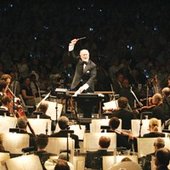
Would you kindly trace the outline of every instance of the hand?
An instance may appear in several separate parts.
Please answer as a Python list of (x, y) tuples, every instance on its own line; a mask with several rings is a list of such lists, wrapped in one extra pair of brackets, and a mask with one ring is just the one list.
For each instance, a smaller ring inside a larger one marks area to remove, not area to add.
[(76, 39), (76, 38), (70, 41), (72, 42), (69, 44), (75, 45), (79, 39)]
[(87, 83), (83, 85), (75, 92), (76, 93), (72, 96), (77, 96), (77, 95), (82, 93), (83, 91), (88, 89), (89, 87), (89, 85)]
[(89, 85), (87, 83), (82, 86), (83, 91), (88, 89), (89, 87)]
[(73, 51), (74, 49), (75, 44), (77, 43), (78, 39), (74, 39), (70, 41), (72, 42), (69, 43), (68, 51)]

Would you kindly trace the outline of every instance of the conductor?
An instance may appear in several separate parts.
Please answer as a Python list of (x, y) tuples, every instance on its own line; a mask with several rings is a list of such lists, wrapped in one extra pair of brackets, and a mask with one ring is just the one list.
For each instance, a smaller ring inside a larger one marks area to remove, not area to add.
[[(77, 95), (82, 93), (87, 93), (94, 92), (94, 84), (96, 77), (97, 72), (96, 69), (96, 64), (90, 60), (90, 55), (88, 50), (86, 49), (82, 49), (80, 52), (78, 59), (78, 63), (77, 63), (75, 72), (73, 80), (71, 86), (71, 90), (76, 90), (75, 94), (73, 95), (77, 96)], [(77, 39), (73, 39), (69, 44), (69, 54), (70, 54), (74, 57), (72, 58), (77, 58), (74, 53), (74, 49), (75, 45), (81, 38)]]

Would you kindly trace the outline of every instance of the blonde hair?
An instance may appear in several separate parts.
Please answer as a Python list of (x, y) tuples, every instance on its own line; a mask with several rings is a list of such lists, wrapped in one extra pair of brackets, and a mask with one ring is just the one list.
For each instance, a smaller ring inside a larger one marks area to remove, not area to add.
[(158, 104), (162, 103), (162, 95), (159, 93), (155, 93), (152, 98), (152, 100), (153, 104), (159, 105)]
[(151, 131), (158, 132), (159, 120), (155, 118), (151, 118), (149, 122), (149, 128)]

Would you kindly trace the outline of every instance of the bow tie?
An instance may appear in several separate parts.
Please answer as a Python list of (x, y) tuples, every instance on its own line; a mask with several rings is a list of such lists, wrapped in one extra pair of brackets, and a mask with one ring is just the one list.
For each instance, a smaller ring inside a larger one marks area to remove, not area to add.
[(88, 62), (84, 61), (82, 61), (82, 64), (86, 64), (86, 66)]

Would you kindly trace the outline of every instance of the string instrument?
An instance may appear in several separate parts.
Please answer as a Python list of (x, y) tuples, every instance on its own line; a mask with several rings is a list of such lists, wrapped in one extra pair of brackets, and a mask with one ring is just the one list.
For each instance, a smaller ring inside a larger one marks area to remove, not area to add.
[[(23, 118), (24, 118), (31, 132), (34, 136), (36, 136), (34, 131), (29, 122), (27, 119), (27, 117), (23, 108), (23, 107), (20, 102), (20, 99), (15, 96), (12, 91), (8, 88), (7, 87), (6, 94), (13, 102), (12, 103), (13, 115), (18, 118), (22, 117)], [(16, 103), (15, 100), (15, 99), (18, 99)], [(16, 108), (16, 113), (15, 111)]]
[(116, 129), (116, 130), (113, 131), (117, 133), (128, 137), (130, 137), (128, 138), (133, 140), (133, 139), (138, 137), (134, 136), (133, 135), (131, 132), (132, 131), (125, 130), (121, 130), (121, 131)]
[[(5, 95), (8, 96), (11, 99), (11, 107), (9, 108), (9, 112), (12, 113), (14, 116), (17, 116), (15, 115), (15, 107), (17, 105), (17, 103), (15, 103), (15, 98), (17, 97), (13, 93), (10, 89), (10, 88), (7, 88), (5, 92)], [(16, 104), (16, 105), (15, 104)]]

